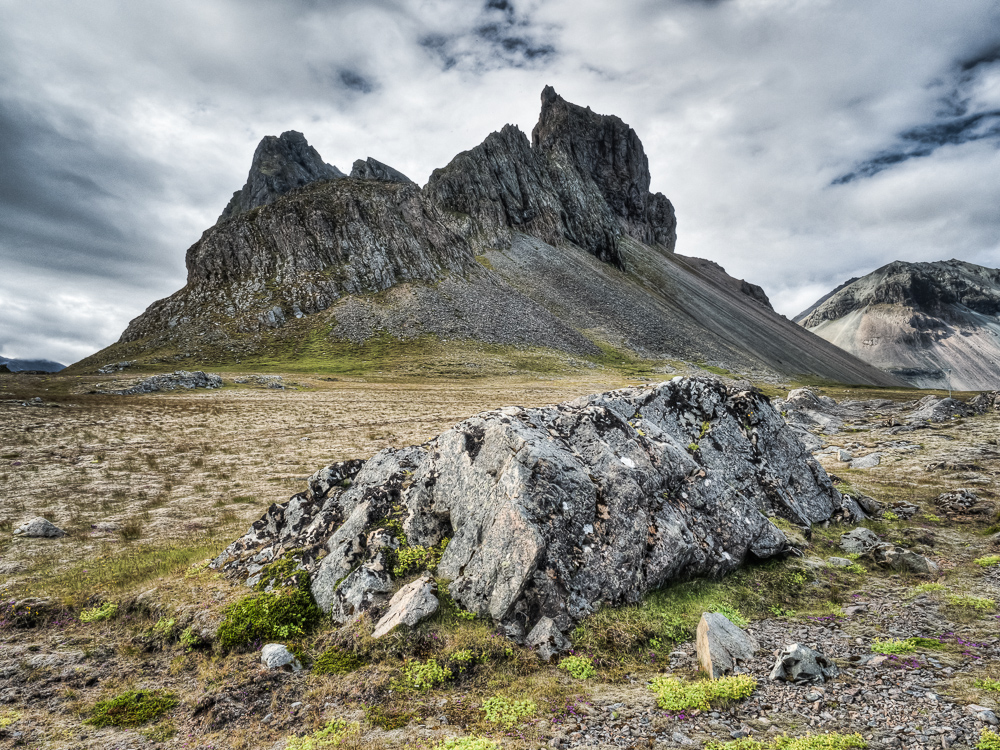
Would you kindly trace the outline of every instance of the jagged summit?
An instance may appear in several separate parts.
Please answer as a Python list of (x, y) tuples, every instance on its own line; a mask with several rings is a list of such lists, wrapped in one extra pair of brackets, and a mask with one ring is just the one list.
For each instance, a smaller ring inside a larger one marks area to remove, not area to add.
[(324, 162), (316, 149), (309, 145), (303, 134), (296, 131), (287, 131), (278, 136), (265, 136), (256, 148), (246, 183), (243, 188), (235, 193), (219, 218), (220, 222), (257, 207), (272, 203), (279, 197), (294, 189), (316, 181), (342, 178), (347, 176), (334, 166)]
[(364, 160), (359, 159), (354, 162), (350, 176), (351, 178), (370, 179), (404, 183), (416, 184), (405, 175), (391, 167), (370, 157)]
[(1000, 271), (953, 259), (947, 261), (911, 263), (897, 260), (865, 276), (846, 283), (795, 318), (802, 326), (864, 360), (889, 371), (919, 387), (951, 387), (961, 390), (993, 389), (1000, 386)]
[(565, 101), (549, 85), (543, 90), (541, 116), (533, 131), (531, 144), (517, 126), (509, 125), (489, 136), (480, 146), (458, 155), (445, 168), (434, 171), (426, 188), (444, 207), (469, 215), (480, 231), (492, 236), (514, 227), (550, 243), (568, 240), (604, 261), (624, 267), (618, 241), (623, 233), (641, 242), (673, 251), (676, 239), (676, 221), (672, 204), (663, 194), (650, 195), (648, 161), (638, 136), (619, 117), (601, 115)]
[(373, 362), (367, 348), (390, 353), (403, 349), (440, 363), (450, 357), (462, 368), (486, 366), (509, 373), (508, 357), (531, 366), (541, 357), (588, 367), (608, 356), (701, 362), (743, 373), (811, 374), (846, 382), (890, 385), (900, 383), (773, 313), (761, 287), (731, 277), (718, 265), (674, 254), (676, 222), (672, 205), (662, 194), (651, 194), (648, 161), (637, 134), (617, 116), (601, 115), (567, 102), (546, 86), (532, 141), (515, 125), (507, 125), (433, 173), (423, 189), (397, 171), (371, 158), (354, 163), (350, 180), (325, 163), (298, 132), (265, 139), (257, 151), (247, 184), (233, 199), (222, 218), (187, 251), (188, 284), (132, 321), (117, 344), (75, 366), (79, 369), (123, 360), (204, 362), (211, 364), (321, 360), (336, 368), (345, 356)]

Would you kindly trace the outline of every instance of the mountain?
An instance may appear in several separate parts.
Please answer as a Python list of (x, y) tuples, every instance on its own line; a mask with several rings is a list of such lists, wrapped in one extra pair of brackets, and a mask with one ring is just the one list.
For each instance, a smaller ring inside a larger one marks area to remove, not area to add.
[(0, 357), (0, 365), (5, 365), (10, 372), (34, 371), (47, 372), (57, 372), (66, 368), (66, 366), (57, 362), (46, 360), (9, 359), (9, 358)]
[(1000, 271), (953, 259), (946, 261), (910, 263), (897, 260), (861, 278), (851, 280), (796, 317), (795, 321), (828, 341), (918, 387), (966, 390), (983, 390), (1000, 388)]
[(773, 312), (762, 288), (730, 277), (716, 264), (675, 254), (676, 222), (673, 205), (662, 193), (651, 193), (648, 160), (636, 132), (620, 119), (567, 102), (548, 86), (542, 93), (541, 116), (530, 137), (510, 124), (433, 172), (423, 189), (396, 170), (371, 158), (355, 161), (349, 178), (327, 164), (298, 132), (263, 139), (255, 154), (246, 185), (234, 195), (219, 221), (187, 251), (188, 284), (132, 321), (117, 343), (73, 366), (82, 370), (121, 360), (192, 365), (290, 366), (345, 371), (349, 363), (374, 369), (454, 368), (473, 372), (508, 367), (573, 367), (638, 359), (694, 361), (749, 374), (815, 375), (844, 382), (892, 385), (901, 382), (845, 353)]

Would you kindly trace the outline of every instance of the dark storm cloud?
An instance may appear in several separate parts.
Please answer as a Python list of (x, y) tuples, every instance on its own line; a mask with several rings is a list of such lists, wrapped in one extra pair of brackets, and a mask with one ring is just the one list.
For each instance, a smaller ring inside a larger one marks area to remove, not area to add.
[(344, 69), (339, 72), (339, 78), (342, 84), (347, 88), (354, 91), (365, 94), (371, 93), (375, 89), (375, 85), (371, 80), (354, 70)]

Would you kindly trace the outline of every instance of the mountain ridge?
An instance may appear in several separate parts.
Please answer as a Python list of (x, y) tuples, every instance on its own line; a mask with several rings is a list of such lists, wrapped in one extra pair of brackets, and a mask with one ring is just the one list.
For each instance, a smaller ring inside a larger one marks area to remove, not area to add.
[(983, 390), (1000, 387), (1000, 271), (955, 259), (946, 261), (924, 262), (894, 261), (865, 276), (845, 283), (794, 318), (798, 324), (874, 365), (894, 373), (914, 386), (966, 390)]
[[(281, 352), (329, 349), (389, 337), (405, 343), (428, 337), (438, 342), (464, 342), (470, 346), (544, 350), (597, 362), (609, 352), (642, 359), (707, 362), (738, 372), (808, 374), (848, 382), (898, 386), (899, 381), (843, 353), (773, 313), (763, 289), (728, 276), (718, 264), (675, 256), (676, 218), (668, 198), (649, 192), (648, 159), (634, 130), (616, 116), (599, 114), (567, 102), (547, 86), (532, 139), (510, 124), (432, 173), (423, 189), (374, 159), (356, 163), (351, 176), (318, 177), (302, 185), (260, 174), (320, 174), (325, 161), (297, 135), (286, 155), (294, 164), (286, 170), (256, 155), (244, 194), (253, 197), (212, 227), (187, 251), (188, 284), (132, 321), (117, 343), (74, 366), (83, 368), (113, 360), (231, 362), (281, 358)], [(266, 156), (275, 138), (257, 149)]]

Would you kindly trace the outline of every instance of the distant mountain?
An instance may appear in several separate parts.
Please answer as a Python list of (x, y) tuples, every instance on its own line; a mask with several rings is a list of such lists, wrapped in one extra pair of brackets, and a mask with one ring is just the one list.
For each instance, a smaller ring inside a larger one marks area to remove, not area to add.
[(11, 359), (0, 357), (0, 365), (5, 365), (11, 372), (32, 371), (57, 372), (63, 370), (66, 366), (57, 362), (46, 360), (35, 360)]
[(350, 358), (376, 369), (394, 370), (405, 351), (432, 369), (447, 361), (472, 373), (489, 363), (537, 363), (540, 357), (577, 366), (634, 359), (695, 361), (743, 373), (818, 376), (844, 382), (890, 385), (902, 382), (844, 352), (773, 312), (763, 288), (729, 276), (718, 264), (674, 254), (677, 223), (672, 204), (662, 193), (651, 193), (648, 161), (636, 132), (619, 118), (571, 104), (547, 86), (542, 93), (541, 116), (529, 137), (509, 124), (434, 173), (422, 189), (396, 170), (371, 158), (354, 162), (350, 177), (329, 166), (298, 132), (265, 138), (257, 149), (245, 187), (236, 193), (219, 220), (187, 252), (187, 285), (134, 319), (115, 345), (73, 366), (82, 371), (120, 360), (211, 365), (284, 366), (298, 361), (334, 369)]
[(1000, 388), (1000, 271), (957, 260), (913, 263), (896, 261), (843, 285), (795, 318), (805, 328), (864, 360), (894, 374), (919, 388), (952, 388), (959, 390), (983, 390)]

